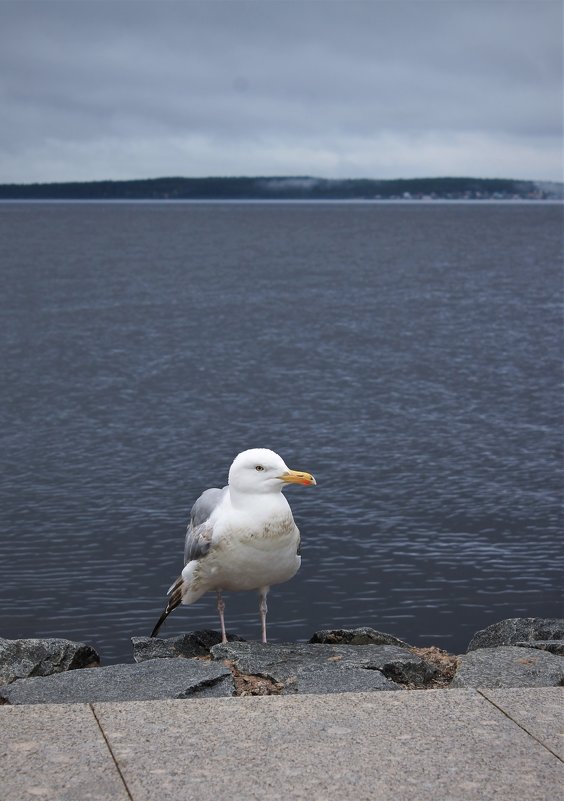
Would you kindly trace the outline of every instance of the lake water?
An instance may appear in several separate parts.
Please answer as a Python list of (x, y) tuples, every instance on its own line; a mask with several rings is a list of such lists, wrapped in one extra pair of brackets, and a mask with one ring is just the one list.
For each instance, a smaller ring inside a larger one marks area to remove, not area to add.
[[(562, 616), (564, 553), (562, 538), (562, 206), (547, 204), (332, 204), (180, 203), (48, 204), (2, 203), (0, 209), (2, 380), (0, 594), (0, 637), (61, 636), (93, 643), (106, 663), (131, 658), (129, 637), (148, 634), (163, 607), (166, 589), (182, 568), (183, 540), (189, 508), (202, 489), (224, 484), (231, 459), (243, 448), (273, 447), (291, 467), (312, 472), (319, 482), (316, 488), (291, 487), (286, 491), (302, 534), (302, 569), (290, 583), (273, 588), (269, 597), (269, 636), (276, 641), (305, 640), (319, 627), (374, 626), (418, 645), (431, 644), (462, 652), (474, 631), (507, 616)], [(258, 600), (254, 593), (226, 595), (227, 629), (247, 638), (259, 637)], [(171, 614), (164, 635), (217, 626), (213, 595)]]

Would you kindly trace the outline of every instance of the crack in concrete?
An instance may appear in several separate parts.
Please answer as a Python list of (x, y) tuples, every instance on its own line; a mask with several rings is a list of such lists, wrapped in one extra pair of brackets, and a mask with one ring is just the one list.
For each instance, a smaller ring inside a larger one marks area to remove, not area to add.
[(515, 719), (497, 703), (491, 699), (477, 687), (476, 691), (488, 702), (502, 713), (507, 718), (516, 725), (530, 737), (538, 743), (561, 762), (564, 763), (564, 761), (561, 756), (557, 753), (538, 737), (530, 731), (525, 726)]
[(93, 704), (88, 704), (91, 710), (97, 725), (103, 738), (119, 776), (128, 798), (132, 801), (134, 801), (133, 797), (128, 787), (124, 776), (108, 739), (105, 733), (98, 717), (96, 714)]

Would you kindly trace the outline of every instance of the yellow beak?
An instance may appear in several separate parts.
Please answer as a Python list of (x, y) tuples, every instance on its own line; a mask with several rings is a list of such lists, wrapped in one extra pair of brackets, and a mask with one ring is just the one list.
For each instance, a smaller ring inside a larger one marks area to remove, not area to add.
[(292, 470), (288, 470), (278, 477), (284, 482), (289, 483), (300, 484), (305, 486), (312, 485), (316, 485), (316, 480), (310, 473)]

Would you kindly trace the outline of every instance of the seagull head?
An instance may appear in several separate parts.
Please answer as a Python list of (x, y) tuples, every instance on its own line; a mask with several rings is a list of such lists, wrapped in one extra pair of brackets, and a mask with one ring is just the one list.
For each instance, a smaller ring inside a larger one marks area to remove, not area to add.
[(273, 451), (268, 449), (257, 448), (244, 451), (238, 454), (233, 462), (229, 471), (229, 485), (239, 492), (243, 492), (255, 494), (280, 491), (287, 484), (315, 485), (316, 481), (310, 473), (290, 469), (279, 455)]

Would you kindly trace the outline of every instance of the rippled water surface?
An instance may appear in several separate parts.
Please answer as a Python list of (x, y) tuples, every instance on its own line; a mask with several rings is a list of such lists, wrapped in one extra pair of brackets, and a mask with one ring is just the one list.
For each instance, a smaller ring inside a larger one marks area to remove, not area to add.
[[(562, 208), (556, 205), (470, 204), (4, 204), (0, 204), (2, 378), (0, 583), (1, 637), (63, 636), (92, 642), (107, 662), (130, 658), (130, 636), (147, 634), (160, 613), (168, 585), (181, 569), (185, 523), (191, 503), (205, 487), (223, 484), (233, 455), (250, 446), (277, 449), (291, 467), (314, 472), (319, 487), (287, 489), (302, 536), (302, 571), (289, 583), (273, 588), (269, 600), (269, 627), (272, 640), (306, 640), (317, 628), (370, 625), (413, 642), (463, 651), (472, 632), (504, 617), (560, 615), (564, 555), (562, 542), (561, 261)], [(259, 636), (258, 605), (254, 592), (226, 596), (228, 628), (249, 639)], [(214, 598), (210, 596), (171, 615), (165, 634), (216, 626)]]

